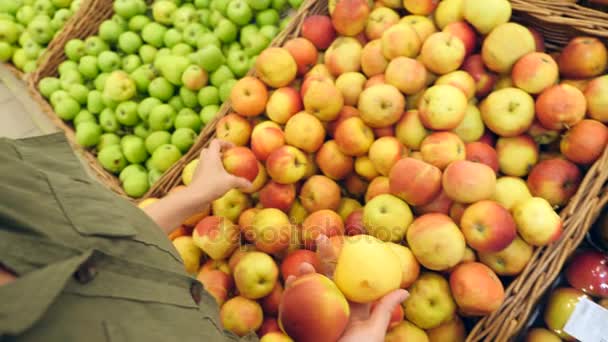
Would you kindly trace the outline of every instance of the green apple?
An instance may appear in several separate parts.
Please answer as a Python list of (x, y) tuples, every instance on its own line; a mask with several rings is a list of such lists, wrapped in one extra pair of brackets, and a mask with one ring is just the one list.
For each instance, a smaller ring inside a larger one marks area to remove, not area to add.
[(153, 80), (149, 83), (148, 91), (149, 95), (158, 99), (162, 101), (167, 101), (173, 96), (174, 92), (174, 86), (168, 81), (162, 77), (158, 77)]
[(134, 134), (137, 136), (143, 138), (141, 139), (146, 139), (151, 132), (150, 131), (148, 126), (146, 122), (141, 122), (135, 126), (133, 130)]
[(278, 26), (274, 25), (265, 25), (260, 28), (260, 33), (265, 36), (271, 41), (277, 36), (280, 31), (279, 30)]
[(89, 90), (85, 85), (81, 84), (71, 84), (69, 88), (67, 90), (70, 96), (83, 106), (87, 103), (87, 99), (89, 91)]
[(43, 15), (51, 16), (55, 11), (56, 10), (54, 5), (53, 4), (50, 0), (36, 0), (33, 5), (34, 9), (38, 14)]
[(227, 64), (230, 69), (236, 77), (240, 78), (244, 76), (249, 70), (249, 59), (245, 53), (241, 50), (232, 50), (227, 56)]
[(280, 13), (282, 13), (286, 6), (287, 6), (288, 2), (287, 0), (272, 0), (272, 4), (271, 6)]
[(239, 35), (240, 41), (242, 45), (243, 41), (247, 39), (249, 35), (254, 34), (259, 32), (259, 28), (254, 24), (248, 24), (248, 25), (241, 27)]
[(97, 121), (96, 117), (92, 113), (87, 110), (81, 110), (76, 116), (73, 121), (74, 126), (76, 127), (80, 124), (84, 122), (92, 122), (97, 123)]
[(54, 106), (64, 99), (69, 97), (69, 94), (65, 91), (61, 89), (52, 93), (50, 97), (50, 102), (52, 106)]
[(222, 47), (222, 44), (218, 37), (214, 35), (214, 34), (210, 32), (206, 32), (201, 35), (197, 41), (197, 47), (200, 49), (204, 49), (212, 45), (216, 46), (218, 49)]
[(107, 50), (109, 51), (104, 51), (99, 54), (97, 58), (97, 66), (101, 72), (110, 73), (117, 70), (121, 68), (122, 61), (120, 57), (116, 52)]
[(157, 48), (161, 48), (164, 43), (163, 39), (167, 29), (166, 27), (158, 23), (154, 22), (150, 22), (149, 24), (145, 25), (142, 31), (141, 35), (144, 42)]
[(78, 70), (78, 63), (74, 61), (70, 60), (66, 60), (59, 65), (58, 70), (59, 74), (61, 74), (68, 70)]
[(4, 63), (9, 61), (12, 57), (15, 51), (11, 44), (6, 42), (0, 41), (0, 62)]
[(76, 140), (79, 145), (86, 147), (91, 147), (95, 146), (99, 143), (102, 132), (101, 127), (95, 122), (89, 122), (83, 122), (76, 125)]
[(135, 32), (140, 33), (147, 24), (151, 22), (150, 18), (149, 18), (145, 15), (140, 14), (133, 17), (129, 20), (128, 25), (128, 29), (131, 31)]
[(193, 129), (189, 128), (178, 128), (172, 135), (171, 144), (175, 146), (183, 153), (187, 152), (194, 143), (197, 137), (197, 133)]
[(23, 1), (19, 0), (0, 0), (0, 13), (6, 13), (4, 14), (14, 15), (19, 9), (19, 8), (25, 4)]
[(89, 55), (98, 56), (100, 53), (109, 49), (108, 45), (102, 39), (97, 36), (91, 36), (85, 40), (85, 44), (86, 52)]
[(151, 131), (158, 131), (162, 130), (165, 131), (169, 130), (173, 127), (174, 119), (176, 115), (175, 109), (171, 106), (167, 104), (161, 104), (161, 105), (154, 107), (151, 111), (148, 118), (148, 123)]
[(118, 105), (119, 103), (119, 102), (114, 100), (108, 95), (104, 92), (102, 94), (102, 101), (105, 107), (108, 108), (112, 109), (114, 111)]
[(79, 10), (81, 2), (81, 0), (73, 0), (70, 6), (70, 10), (71, 10), (75, 13)]
[(55, 8), (64, 9), (69, 8), (71, 4), (72, 0), (51, 0), (52, 3)]
[(82, 84), (83, 80), (81, 74), (76, 70), (68, 70), (60, 74), (61, 87), (65, 90), (68, 91), (71, 85), (74, 84)]
[(211, 0), (194, 0), (194, 6), (198, 9), (208, 9), (210, 6)]
[(288, 0), (289, 3), (291, 7), (295, 9), (299, 9), (301, 5), (304, 1), (305, 0)]
[(220, 48), (215, 45), (209, 45), (199, 50), (199, 52), (202, 64), (203, 65), (199, 65), (208, 72), (213, 72), (217, 70), (225, 63), (225, 58)]
[(41, 46), (34, 41), (32, 40), (28, 40), (25, 45), (21, 46), (24, 51), (26, 56), (29, 60), (35, 60), (40, 54), (41, 48), (42, 50)]
[(200, 104), (201, 107), (205, 107), (209, 105), (220, 105), (219, 89), (214, 86), (206, 86), (199, 91), (197, 96), (199, 105)]
[(55, 32), (59, 31), (65, 24), (73, 14), (71, 10), (63, 8), (63, 9), (58, 10), (54, 15), (51, 21), (51, 23), (52, 27)]
[(219, 88), (219, 92), (220, 100), (224, 103), (230, 96), (232, 89), (237, 82), (237, 80), (235, 79), (229, 79), (222, 83)]
[(120, 145), (110, 145), (99, 151), (98, 156), (97, 155), (99, 161), (104, 168), (110, 172), (117, 174), (125, 168), (127, 164), (127, 162), (121, 150)]
[(165, 46), (170, 48), (174, 46), (182, 41), (182, 32), (174, 28), (171, 28), (166, 31), (164, 35), (163, 40)]
[(152, 97), (148, 97), (143, 100), (139, 103), (137, 111), (139, 116), (141, 120), (147, 122), (150, 113), (153, 108), (162, 104), (162, 103), (159, 99)]
[(584, 298), (590, 298), (581, 291), (577, 289), (566, 287), (562, 287), (554, 290), (550, 295), (544, 314), (544, 321), (548, 328), (560, 336), (563, 340), (572, 340), (572, 338), (563, 330), (579, 301)]
[(121, 125), (128, 126), (135, 126), (139, 121), (139, 117), (137, 112), (138, 104), (132, 101), (127, 101), (119, 103), (116, 108), (115, 113), (117, 120)]
[(219, 12), (224, 16), (226, 15), (226, 11), (230, 0), (212, 0), (210, 6), (211, 9)]
[(232, 43), (226, 44), (222, 46), (222, 51), (225, 57), (226, 56), (227, 57), (230, 52), (233, 51), (242, 50), (242, 47), (238, 41), (233, 41)]
[(56, 103), (54, 107), (55, 112), (61, 119), (66, 120), (71, 120), (75, 118), (75, 117), (81, 109), (80, 104), (76, 100), (69, 96)]
[(220, 11), (216, 10), (211, 10), (211, 12), (209, 16), (209, 23), (208, 27), (213, 28), (211, 27), (216, 27), (222, 19), (225, 19), (225, 17)]
[(127, 135), (122, 138), (121, 142), (121, 146), (123, 154), (129, 163), (137, 164), (140, 163), (145, 162), (148, 157), (144, 139), (135, 135)]
[(233, 22), (238, 25), (241, 26), (248, 24), (252, 20), (253, 16), (253, 12), (245, 0), (232, 0), (228, 5), (226, 12), (227, 17)]
[(118, 24), (124, 29), (122, 30), (127, 30), (128, 26), (128, 23), (126, 19), (121, 16), (117, 14), (115, 14), (109, 19), (114, 21)]
[(199, 40), (204, 33), (208, 33), (210, 31), (199, 23), (190, 23), (183, 29), (182, 38), (184, 42), (192, 46), (197, 46)]
[(113, 133), (117, 132), (119, 130), (120, 126), (117, 120), (113, 110), (110, 108), (106, 108), (99, 114), (99, 123), (102, 128), (104, 132)]
[(237, 28), (234, 23), (227, 19), (222, 19), (217, 25), (214, 30), (214, 34), (224, 43), (229, 43), (235, 41), (237, 37), (237, 32), (238, 34)]
[(140, 5), (137, 0), (114, 0), (113, 6), (114, 12), (120, 16), (125, 19), (129, 19), (135, 16), (135, 15), (142, 14)]
[[(158, 50), (154, 60), (155, 61), (159, 58), (163, 57), (164, 56), (169, 56), (172, 54), (170, 49), (165, 47), (162, 48)], [(152, 64), (154, 64), (153, 62)]]
[(181, 109), (185, 108), (185, 106), (179, 95), (176, 95), (171, 98), (168, 103), (174, 109), (176, 113), (180, 111)]
[(154, 20), (159, 23), (166, 25), (172, 24), (173, 20), (174, 13), (176, 12), (177, 8), (176, 4), (170, 1), (165, 0), (161, 0), (155, 2), (152, 6), (152, 15)]
[[(27, 25), (36, 16), (36, 12), (33, 7), (34, 6), (25, 5), (18, 10), (16, 14), (16, 18), (18, 22), (24, 25)], [(6, 1), (8, 0), (3, 0)]]
[(173, 55), (180, 56), (188, 58), (188, 57), (192, 52), (193, 54), (193, 48), (189, 45), (185, 43), (181, 42), (183, 43), (179, 43), (172, 47), (171, 52)]
[(36, 60), (28, 60), (23, 66), (23, 72), (27, 74), (35, 71), (37, 67), (37, 65)]
[(152, 160), (151, 164), (155, 167), (154, 168), (162, 172), (166, 171), (176, 162), (180, 159), (182, 155), (179, 149), (175, 146), (171, 144), (163, 144), (153, 151), (151, 159)]
[(13, 54), (12, 59), (13, 64), (19, 69), (23, 69), (26, 63), (29, 61), (23, 49), (16, 49)]
[(132, 54), (127, 56), (123, 58), (122, 63), (122, 68), (125, 72), (130, 73), (134, 72), (134, 71), (142, 65), (142, 62), (139, 56), (137, 55)]
[(256, 14), (256, 24), (261, 27), (267, 25), (278, 25), (280, 18), (279, 13), (274, 9), (266, 9)]
[(149, 91), (149, 87), (151, 82), (158, 76), (157, 72), (151, 64), (144, 64), (136, 69), (131, 73), (131, 77), (134, 81), (136, 85), (137, 90), (141, 93), (145, 93)]
[(105, 107), (103, 103), (103, 96), (100, 90), (93, 90), (88, 93), (87, 100), (87, 110), (94, 114), (98, 114), (102, 112)]
[(122, 51), (127, 54), (133, 54), (137, 52), (143, 43), (140, 37), (137, 33), (130, 31), (126, 31), (119, 36), (118, 43), (118, 48)]
[(180, 30), (184, 30), (189, 24), (197, 22), (198, 19), (196, 10), (192, 7), (182, 6), (175, 11), (173, 15), (173, 26)]
[(121, 140), (119, 136), (113, 133), (105, 133), (101, 135), (99, 143), (97, 145), (97, 150), (99, 151), (103, 149), (108, 146), (115, 145), (119, 145)]
[(108, 73), (101, 73), (95, 78), (94, 82), (95, 88), (100, 91), (103, 91), (105, 87), (105, 83), (110, 74)]
[(174, 126), (176, 130), (182, 128), (188, 128), (192, 130), (197, 133), (201, 130), (202, 123), (198, 114), (193, 110), (189, 108), (184, 108), (176, 115)]
[(209, 123), (217, 114), (219, 110), (220, 109), (218, 105), (209, 105), (204, 107), (203, 107), (200, 113), (200, 117), (203, 124), (205, 125)]
[(54, 77), (43, 77), (38, 84), (38, 88), (40, 92), (45, 98), (49, 98), (54, 92), (60, 89), (60, 82), (58, 78)]
[(139, 55), (141, 59), (144, 64), (148, 64), (152, 63), (155, 59), (158, 50), (154, 46), (148, 45), (142, 45), (139, 50)]
[(215, 71), (210, 75), (210, 80), (211, 84), (217, 87), (221, 86), (224, 82), (230, 79), (235, 79), (234, 75), (228, 66), (224, 65), (222, 65)]
[(199, 105), (197, 96), (198, 92), (193, 91), (185, 87), (181, 87), (179, 91), (179, 95), (181, 98), (183, 103), (186, 108), (191, 108), (191, 109), (195, 108)]
[(257, 11), (265, 10), (265, 9), (269, 8), (271, 4), (271, 0), (247, 0), (248, 3), (251, 8)]
[(160, 171), (152, 168), (153, 169), (149, 169), (148, 174), (148, 180), (149, 184), (155, 184), (162, 176), (163, 174), (164, 173)]
[(243, 48), (244, 53), (249, 57), (257, 56), (270, 44), (271, 40), (259, 31), (255, 33), (248, 34), (245, 39), (241, 41)]
[(161, 72), (160, 73), (164, 78), (174, 85), (181, 86), (181, 77), (183, 73), (187, 68), (190, 64), (190, 60), (186, 57), (182, 56), (170, 55), (172, 56), (163, 56), (155, 60), (154, 67)]
[(144, 195), (148, 191), (150, 186), (149, 179), (147, 172), (141, 173), (133, 173), (130, 177), (126, 178), (122, 185), (124, 190), (127, 195), (131, 197), (138, 198)]
[(120, 172), (119, 176), (119, 180), (124, 183), (127, 178), (134, 174), (141, 173), (145, 174), (147, 177), (147, 173), (146, 168), (139, 164), (131, 164), (127, 166)]
[(135, 83), (126, 72), (122, 71), (113, 71), (107, 79), (105, 84), (104, 93), (111, 99), (119, 102), (126, 101), (130, 99), (135, 95), (136, 91), (136, 87)]
[(193, 91), (197, 91), (204, 87), (207, 83), (208, 79), (208, 75), (202, 68), (197, 65), (191, 65), (186, 68), (182, 74), (181, 79), (183, 85), (188, 89)]
[(210, 22), (211, 10), (205, 8), (203, 9), (199, 9), (197, 12), (198, 17), (199, 15), (199, 21), (203, 26), (208, 27), (210, 26)]
[[(65, 45), (64, 51), (67, 58), (70, 60), (77, 62), (84, 56), (86, 55), (86, 49), (84, 41), (77, 39), (70, 39)], [(1, 25), (0, 28), (1, 31)]]
[(149, 135), (145, 140), (145, 146), (149, 154), (153, 154), (154, 151), (160, 146), (170, 143), (171, 139), (171, 134), (166, 131), (152, 131)]
[(98, 57), (92, 56), (82, 56), (79, 61), (78, 70), (83, 77), (88, 80), (92, 80), (96, 78), (99, 74), (98, 63)]

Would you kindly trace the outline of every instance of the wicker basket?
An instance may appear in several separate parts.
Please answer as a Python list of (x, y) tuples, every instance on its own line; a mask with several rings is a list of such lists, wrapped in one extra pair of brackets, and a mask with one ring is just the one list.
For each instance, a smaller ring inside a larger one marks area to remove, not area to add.
[[(506, 291), (506, 300), (498, 311), (479, 320), (468, 336), (467, 341), (509, 341), (524, 326), (535, 304), (559, 273), (565, 261), (582, 241), (601, 208), (608, 200), (608, 193), (601, 200), (602, 188), (608, 178), (608, 148), (601, 158), (588, 171), (577, 193), (571, 200), (568, 206), (562, 210), (561, 216), (564, 221), (564, 236), (559, 242), (536, 250), (526, 268), (509, 286)], [(608, 37), (608, 20), (602, 23), (606, 28), (603, 32), (598, 32), (595, 23), (586, 25), (582, 19), (570, 19), (562, 17), (557, 9), (539, 8), (533, 4), (537, 2), (551, 2), (538, 0), (533, 1), (511, 0), (513, 11), (513, 20), (535, 28), (545, 36), (547, 47), (552, 51), (564, 46), (570, 39), (581, 34), (587, 34), (599, 37)], [(182, 171), (187, 164), (198, 157), (202, 149), (206, 147), (215, 135), (215, 125), (220, 118), (231, 112), (230, 103), (226, 102), (214, 120), (207, 125), (196, 145), (161, 178), (145, 197), (163, 197), (172, 189), (180, 184)], [(297, 20), (303, 20), (304, 16), (315, 14), (327, 14), (327, 0), (309, 0)], [(285, 39), (290, 35), (297, 35), (300, 29), (296, 28), (284, 33), (275, 43)], [(559, 8), (571, 8), (571, 6), (553, 5)]]

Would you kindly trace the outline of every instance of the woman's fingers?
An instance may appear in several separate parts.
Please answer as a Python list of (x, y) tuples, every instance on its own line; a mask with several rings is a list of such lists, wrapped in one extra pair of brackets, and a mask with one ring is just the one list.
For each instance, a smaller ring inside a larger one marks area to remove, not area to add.
[[(316, 271), (314, 267), (311, 264), (307, 263), (301, 263), (298, 269), (298, 277), (301, 276), (308, 274), (315, 273)], [(286, 287), (290, 286), (297, 277), (292, 275), (286, 279), (285, 283), (285, 287)]]
[(320, 272), (330, 278), (332, 278), (336, 265), (338, 256), (336, 255), (335, 250), (332, 245), (329, 239), (326, 235), (319, 235), (316, 240), (317, 251), (321, 264), (321, 268)]
[(391, 315), (396, 306), (401, 304), (410, 295), (407, 291), (402, 289), (398, 289), (388, 294), (380, 300), (379, 304), (375, 306), (374, 310), (371, 314), (370, 319), (371, 324), (376, 328), (385, 330), (390, 322)]

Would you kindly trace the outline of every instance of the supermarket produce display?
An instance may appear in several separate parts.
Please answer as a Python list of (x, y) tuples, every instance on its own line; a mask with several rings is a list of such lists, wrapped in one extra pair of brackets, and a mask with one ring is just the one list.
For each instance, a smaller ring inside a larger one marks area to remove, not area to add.
[[(492, 314), (505, 303), (505, 287), (526, 268), (538, 249), (560, 240), (564, 225), (558, 213), (576, 193), (586, 171), (604, 153), (608, 138), (605, 98), (607, 54), (605, 44), (593, 37), (575, 37), (560, 52), (547, 52), (542, 33), (512, 21), (509, 1), (417, 1), (369, 6), (366, 1), (329, 2), (329, 16), (311, 15), (304, 20), (299, 37), (263, 51), (255, 62), (256, 76), (238, 80), (230, 93), (231, 111), (214, 122), (216, 137), (237, 145), (224, 153), (224, 166), (229, 172), (253, 181), (253, 188), (232, 190), (170, 235), (190, 271), (210, 289), (222, 309), (234, 320), (233, 300), (259, 304), (255, 323), (242, 316), (239, 321), (252, 323), (244, 330), (224, 320), (225, 327), (240, 335), (255, 331), (261, 336), (268, 332), (265, 325), (276, 326), (296, 341), (334, 340), (344, 326), (342, 314), (334, 317), (332, 330), (300, 317), (322, 314), (293, 297), (301, 310), (294, 313), (281, 273), (298, 259), (315, 265), (315, 239), (321, 234), (327, 235), (339, 256), (333, 282), (341, 294), (350, 302), (369, 303), (399, 286), (411, 292), (389, 328), (387, 340), (399, 341), (418, 338), (432, 341), (463, 340), (478, 318)], [(244, 254), (259, 260), (260, 269), (247, 267), (261, 279), (259, 292), (249, 293), (238, 269)], [(200, 160), (194, 158), (182, 171), (183, 184), (170, 191), (180, 191), (188, 186)], [(315, 288), (328, 279), (307, 277), (303, 288)], [(269, 301), (274, 302), (282, 291), (283, 298), (277, 309), (264, 306)], [(336, 296), (334, 286), (326, 286), (327, 296)], [(387, 248), (398, 258), (383, 257)], [(210, 279), (209, 267), (219, 271)], [(140, 206), (156, 201), (151, 197)]]
[(39, 92), (49, 100), (56, 115), (73, 125), (77, 144), (93, 150), (104, 169), (118, 175), (125, 193), (132, 197), (141, 197), (157, 179), (194, 144), (200, 131), (215, 115), (236, 81), (247, 73), (258, 55), (290, 20), (288, 8), (299, 5), (298, 1), (251, 2), (218, 0), (177, 3), (161, 0), (148, 5), (142, 0), (120, 0), (113, 3), (114, 15), (99, 26), (98, 33), (85, 39), (71, 39), (65, 45), (66, 60), (58, 68), (59, 77), (44, 77), (38, 84)]
[(66, 23), (80, 7), (81, 0), (2, 0), (0, 4), (0, 62), (12, 64), (19, 70), (25, 73), (33, 72), (36, 68), (38, 60), (46, 51), (46, 47), (61, 30)]

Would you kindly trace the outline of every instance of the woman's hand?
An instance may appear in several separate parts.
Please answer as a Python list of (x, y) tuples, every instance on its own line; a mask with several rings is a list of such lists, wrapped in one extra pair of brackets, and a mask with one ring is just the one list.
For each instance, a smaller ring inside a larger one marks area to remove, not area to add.
[[(371, 342), (383, 342), (385, 338), (387, 329), (391, 319), (391, 315), (396, 306), (401, 304), (410, 295), (407, 291), (402, 289), (398, 289), (384, 296), (376, 306), (371, 311), (371, 303), (362, 304), (350, 302), (350, 320), (339, 342), (358, 342), (362, 341)], [(336, 265), (337, 257), (328, 239), (325, 235), (321, 235), (316, 241), (317, 248), (321, 261), (321, 273), (331, 278)], [(299, 275), (314, 273), (315, 271), (314, 267), (307, 263), (303, 263), (299, 269)], [(290, 276), (286, 281), (286, 287), (295, 280), (295, 276)]]
[(208, 147), (201, 151), (198, 165), (190, 185), (184, 190), (173, 193), (144, 208), (145, 212), (168, 234), (180, 226), (187, 218), (204, 210), (215, 200), (219, 198), (231, 189), (236, 188), (247, 189), (253, 185), (247, 180), (230, 174), (224, 169), (221, 156), (222, 149), (231, 148), (232, 144), (218, 140), (213, 140)]

